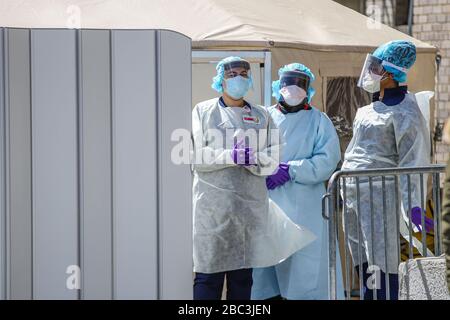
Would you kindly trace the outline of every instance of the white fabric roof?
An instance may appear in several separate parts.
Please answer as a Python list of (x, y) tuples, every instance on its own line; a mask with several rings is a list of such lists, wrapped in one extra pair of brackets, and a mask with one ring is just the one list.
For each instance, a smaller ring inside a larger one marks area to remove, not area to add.
[(433, 47), (385, 25), (376, 25), (364, 16), (331, 0), (169, 0), (0, 0), (0, 26), (7, 27), (42, 28), (61, 28), (126, 29), (169, 29), (185, 34), (196, 43), (206, 46), (210, 43), (226, 45), (253, 46), (274, 46), (303, 47), (324, 50), (346, 50), (377, 46), (390, 40), (399, 39), (408, 39), (413, 41), (420, 50), (435, 51)]

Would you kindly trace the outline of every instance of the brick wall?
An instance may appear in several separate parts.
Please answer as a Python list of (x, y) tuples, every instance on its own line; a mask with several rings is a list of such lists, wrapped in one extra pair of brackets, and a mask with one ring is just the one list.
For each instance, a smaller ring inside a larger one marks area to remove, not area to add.
[(364, 14), (368, 16), (375, 20), (391, 26), (395, 24), (393, 2), (389, 1), (377, 0), (366, 0), (365, 12)]
[[(443, 123), (450, 115), (450, 101), (449, 97), (450, 91), (450, 0), (414, 0), (413, 36), (418, 39), (422, 40), (437, 47), (442, 58), (437, 80), (438, 80), (436, 91), (436, 120)], [(448, 160), (449, 154), (449, 147), (443, 143), (437, 143), (436, 148), (436, 159), (438, 163), (444, 163)]]

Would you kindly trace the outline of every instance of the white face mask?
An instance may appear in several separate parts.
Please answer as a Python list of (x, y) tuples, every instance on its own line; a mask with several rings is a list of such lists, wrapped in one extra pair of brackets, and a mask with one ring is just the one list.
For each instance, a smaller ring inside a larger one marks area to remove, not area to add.
[(374, 93), (380, 91), (380, 84), (382, 80), (384, 80), (383, 75), (379, 75), (372, 73), (368, 73), (363, 80), (362, 85), (363, 89), (368, 92), (370, 93)]
[(284, 101), (290, 106), (296, 106), (300, 104), (307, 96), (307, 94), (305, 90), (295, 85), (291, 85), (289, 86), (283, 87), (280, 91), (280, 93), (283, 97)]

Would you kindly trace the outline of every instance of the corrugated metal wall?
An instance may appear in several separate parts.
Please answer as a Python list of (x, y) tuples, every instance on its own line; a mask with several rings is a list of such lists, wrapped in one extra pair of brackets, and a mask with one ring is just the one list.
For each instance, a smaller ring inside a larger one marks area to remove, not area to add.
[[(191, 43), (185, 36), (169, 31), (147, 30), (109, 30), (19, 29), (1, 28), (0, 33), (0, 217), (0, 299), (165, 299), (192, 298), (192, 251), (191, 177), (188, 165), (174, 165), (170, 158), (172, 146), (171, 133), (178, 128), (191, 129)], [(80, 266), (80, 289), (70, 289), (76, 278), (69, 266)]]

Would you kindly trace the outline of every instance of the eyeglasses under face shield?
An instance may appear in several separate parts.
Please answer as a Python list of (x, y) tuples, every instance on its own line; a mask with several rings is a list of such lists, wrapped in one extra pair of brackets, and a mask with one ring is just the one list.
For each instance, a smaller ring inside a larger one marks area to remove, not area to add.
[(251, 74), (250, 63), (244, 60), (241, 60), (237, 61), (232, 61), (224, 64), (223, 66), (224, 68), (225, 78), (232, 78), (240, 75), (241, 76), (246, 78), (250, 78)]
[(303, 89), (307, 92), (310, 84), (310, 80), (309, 76), (305, 73), (298, 71), (287, 71), (283, 73), (282, 74), (280, 78), (280, 88), (286, 87), (288, 86), (295, 85)]

